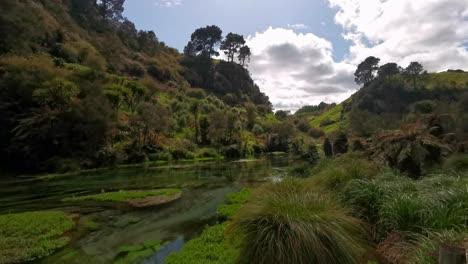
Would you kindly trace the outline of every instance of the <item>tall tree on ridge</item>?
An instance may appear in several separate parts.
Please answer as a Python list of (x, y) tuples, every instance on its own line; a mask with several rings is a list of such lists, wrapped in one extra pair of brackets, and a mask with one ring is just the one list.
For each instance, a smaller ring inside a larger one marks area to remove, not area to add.
[(226, 37), (224, 41), (222, 41), (220, 49), (225, 51), (224, 52), (228, 57), (228, 62), (233, 62), (234, 60), (234, 55), (238, 53), (240, 48), (245, 44), (245, 40), (244, 37), (238, 34), (233, 33), (229, 33)]
[(246, 45), (242, 47), (241, 47), (239, 51), (238, 59), (241, 65), (243, 66), (247, 66), (246, 60), (248, 62), (250, 62), (251, 51), (249, 47)]
[(372, 56), (371, 56), (367, 58), (363, 62), (359, 64), (357, 69), (355, 72), (355, 82), (360, 85), (366, 85), (371, 82), (375, 79), (375, 72), (379, 69), (379, 65), (380, 59)]
[(119, 21), (123, 19), (124, 4), (125, 0), (98, 0), (97, 3), (99, 13), (104, 20), (114, 20)]
[(210, 57), (214, 55), (218, 56), (220, 54), (214, 50), (215, 46), (221, 42), (222, 38), (222, 30), (218, 27), (214, 25), (198, 29), (191, 35), (191, 39), (188, 43), (184, 50), (187, 55), (193, 55), (191, 56), (201, 55), (206, 57)]
[(413, 81), (414, 88), (416, 89), (417, 82), (416, 84), (416, 82), (418, 77), (423, 71), (424, 70), (422, 65), (418, 62), (411, 62), (409, 66), (405, 69), (405, 73), (411, 77)]

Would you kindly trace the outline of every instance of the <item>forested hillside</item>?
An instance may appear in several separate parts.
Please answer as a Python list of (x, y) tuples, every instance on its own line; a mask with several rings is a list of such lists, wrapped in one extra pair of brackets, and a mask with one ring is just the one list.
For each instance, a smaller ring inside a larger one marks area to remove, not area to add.
[[(0, 25), (0, 105), (2, 130), (0, 135), (1, 159), (4, 167), (14, 170), (39, 171), (61, 171), (146, 161), (169, 161), (175, 159), (199, 159), (226, 156), (239, 157), (281, 148), (269, 144), (266, 132), (273, 133), (277, 130), (276, 119), (265, 118), (272, 112), (271, 103), (253, 82), (247, 69), (250, 53), (242, 36), (230, 32), (224, 39), (221, 29), (215, 26), (198, 29), (190, 38), (184, 55), (160, 42), (154, 32), (138, 30), (132, 22), (122, 17), (124, 1), (92, 1), (70, 0), (19, 1), (8, 0), (1, 3)], [(210, 59), (219, 45), (228, 57), (228, 62)]]

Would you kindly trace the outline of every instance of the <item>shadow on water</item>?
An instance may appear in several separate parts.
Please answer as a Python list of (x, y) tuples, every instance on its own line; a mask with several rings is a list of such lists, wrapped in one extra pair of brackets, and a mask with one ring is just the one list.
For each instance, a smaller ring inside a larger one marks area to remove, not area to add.
[[(74, 213), (79, 212), (81, 216), (94, 220), (99, 225), (95, 231), (77, 231), (69, 245), (51, 256), (38, 262), (43, 264), (56, 263), (112, 263), (116, 256), (119, 247), (127, 245), (138, 245), (148, 240), (158, 240), (166, 243), (164, 247), (142, 263), (147, 264), (162, 264), (168, 255), (181, 249), (185, 242), (198, 236), (206, 226), (216, 223), (216, 207), (225, 202), (224, 198), (226, 194), (238, 191), (244, 187), (251, 187), (282, 175), (289, 162), (286, 157), (270, 157), (252, 161), (193, 164), (189, 165), (123, 169), (117, 169), (79, 174), (65, 178), (45, 181), (39, 180), (23, 179), (0, 181), (0, 213), (54, 209)], [(60, 201), (66, 197), (91, 194), (114, 190), (167, 188), (176, 187), (184, 190), (181, 199), (164, 206), (137, 210), (84, 203), (65, 203)]]

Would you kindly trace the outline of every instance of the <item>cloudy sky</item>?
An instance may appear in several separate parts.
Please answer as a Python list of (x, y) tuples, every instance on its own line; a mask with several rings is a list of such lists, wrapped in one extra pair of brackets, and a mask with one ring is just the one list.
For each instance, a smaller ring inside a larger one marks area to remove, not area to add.
[(196, 28), (214, 24), (219, 26), (225, 34), (232, 32), (244, 35), (253, 53), (249, 67), (254, 79), (260, 87), (270, 98), (276, 109), (295, 110), (304, 105), (326, 102), (340, 102), (356, 91), (353, 74), (357, 64), (369, 56), (381, 57), (381, 63), (396, 62), (402, 66), (406, 66), (412, 61), (420, 61), (428, 71), (442, 71), (448, 69), (461, 69), (468, 70), (468, 0), (262, 0), (127, 0), (124, 14), (141, 29), (154, 30), (161, 41), (181, 51)]

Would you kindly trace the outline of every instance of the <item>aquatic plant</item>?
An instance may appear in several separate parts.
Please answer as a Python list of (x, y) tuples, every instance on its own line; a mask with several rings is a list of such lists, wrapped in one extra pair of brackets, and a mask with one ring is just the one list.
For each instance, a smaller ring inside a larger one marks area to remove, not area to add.
[(66, 232), (74, 228), (74, 221), (64, 213), (56, 211), (44, 211), (42, 212), (29, 212), (25, 213), (0, 215), (0, 263), (17, 263), (30, 261), (44, 257), (52, 254), (55, 250), (64, 246), (69, 242), (69, 238), (62, 235)]
[(183, 249), (179, 252), (170, 254), (165, 263), (168, 264), (184, 264), (188, 263), (195, 264), (234, 264), (239, 252), (238, 248), (225, 236), (226, 223), (222, 223), (205, 229), (201, 236), (186, 243)]
[(126, 191), (110, 192), (84, 196), (68, 198), (63, 199), (63, 201), (68, 202), (90, 201), (88, 200), (96, 201), (105, 201), (118, 202), (122, 202), (126, 201), (130, 199), (137, 199), (150, 197), (161, 196), (169, 196), (177, 194), (182, 191), (179, 189), (158, 189), (160, 190), (137, 191)]
[(238, 192), (229, 194), (225, 197), (228, 202), (228, 204), (219, 205), (217, 211), (219, 215), (229, 219), (233, 217), (235, 213), (237, 213), (242, 206), (250, 199), (252, 193), (251, 189), (245, 188)]
[(152, 255), (158, 250), (162, 248), (161, 242), (159, 241), (147, 240), (143, 244), (137, 245), (123, 246), (118, 249), (118, 253), (114, 264), (133, 264), (138, 263), (142, 260)]

